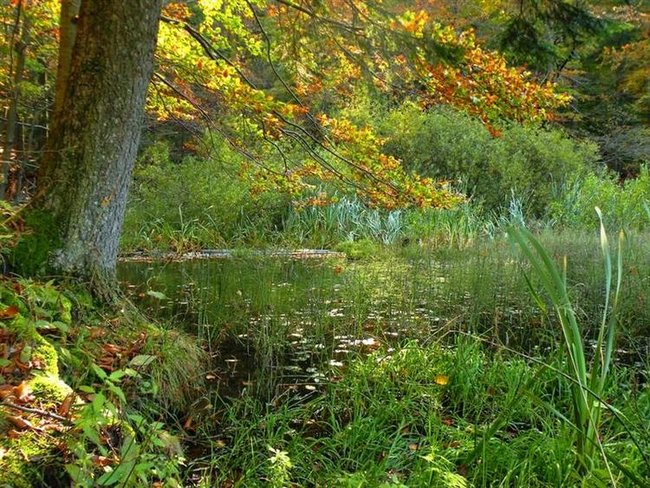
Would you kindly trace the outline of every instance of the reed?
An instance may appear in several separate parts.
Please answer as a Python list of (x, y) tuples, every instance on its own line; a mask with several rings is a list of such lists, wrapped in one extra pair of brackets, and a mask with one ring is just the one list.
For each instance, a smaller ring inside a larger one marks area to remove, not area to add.
[[(614, 266), (612, 252), (600, 209), (596, 209), (600, 222), (600, 246), (604, 262), (605, 278), (605, 302), (592, 357), (587, 354), (584, 336), (568, 291), (566, 273), (566, 257), (561, 270), (545, 248), (533, 234), (524, 228), (512, 228), (509, 234), (514, 243), (516, 243), (530, 264), (552, 306), (561, 329), (568, 368), (567, 372), (572, 381), (571, 392), (573, 408), (572, 413), (572, 422), (575, 432), (575, 449), (581, 470), (588, 471), (594, 467), (596, 454), (602, 455), (612, 480), (614, 479), (608, 464), (608, 459), (600, 438), (603, 404), (602, 399), (615, 350), (615, 343), (617, 323), (617, 312), (621, 287), (623, 266), (622, 254), (624, 237), (622, 232), (619, 237), (619, 242)], [(527, 279), (531, 293), (540, 307), (545, 309), (546, 303)]]

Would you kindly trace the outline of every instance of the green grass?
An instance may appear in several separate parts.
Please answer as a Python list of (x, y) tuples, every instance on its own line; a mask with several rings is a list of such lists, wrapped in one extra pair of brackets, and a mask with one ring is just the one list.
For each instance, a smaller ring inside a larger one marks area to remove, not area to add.
[[(535, 272), (534, 264), (505, 240), (478, 241), (464, 246), (383, 248), (379, 254), (357, 260), (308, 262), (243, 257), (228, 261), (125, 268), (122, 276), (178, 299), (169, 302), (147, 298), (151, 311), (187, 323), (212, 350), (214, 374), (222, 386), (207, 396), (212, 408), (198, 412), (196, 442), (205, 449), (187, 468), (207, 486), (221, 483), (248, 486), (637, 486), (650, 474), (645, 453), (650, 448), (648, 363), (634, 364), (648, 340), (647, 309), (638, 305), (645, 298), (650, 267), (644, 236), (631, 234), (625, 247), (615, 242), (607, 255), (621, 255), (621, 261), (604, 267), (600, 236), (591, 234), (544, 234), (538, 237), (547, 253)], [(554, 302), (540, 299), (550, 273), (560, 273), (549, 264), (562, 261), (567, 256), (566, 276), (551, 274), (562, 296), (558, 311), (573, 314), (573, 325), (553, 311)], [(613, 356), (608, 316), (616, 317), (619, 333), (615, 347), (638, 353), (609, 361), (604, 375), (590, 344)], [(582, 345), (583, 368), (576, 380), (575, 369), (565, 353), (563, 321)], [(615, 270), (621, 268), (626, 275), (617, 294), (615, 316), (605, 299), (618, 288)], [(604, 406), (583, 401), (596, 391)], [(237, 357), (236, 375), (224, 361)], [(435, 382), (440, 374), (449, 378), (446, 386)], [(285, 366), (298, 367), (299, 373), (285, 371)], [(612, 287), (604, 286), (609, 275)]]
[[(609, 483), (601, 463), (595, 463), (587, 474), (575, 470), (574, 429), (560, 421), (542, 402), (532, 401), (533, 397), (552, 399), (558, 405), (570, 403), (570, 381), (559, 378), (545, 367), (508, 354), (493, 354), (474, 339), (459, 341), (451, 351), (434, 344), (423, 348), (419, 343), (409, 343), (391, 354), (384, 350), (351, 361), (344, 372), (334, 368), (319, 395), (293, 400), (281, 395), (268, 403), (247, 395), (232, 401), (214, 397), (215, 411), (201, 425), (210, 447), (203, 458), (195, 460), (191, 469), (200, 469), (205, 478), (218, 485), (232, 483), (236, 486), (515, 486), (572, 486), (584, 482), (605, 486)], [(634, 467), (641, 478), (650, 474), (627, 432), (607, 416), (607, 448), (625, 452), (621, 465)], [(497, 416), (506, 416), (504, 426), (489, 440), (476, 462), (467, 462), (485, 430)], [(641, 401), (629, 394), (618, 401), (619, 408), (630, 409)], [(525, 399), (513, 410), (508, 409), (513, 396), (524, 393)], [(612, 475), (621, 486), (633, 486), (614, 468)], [(281, 453), (283, 470), (278, 467), (277, 453)], [(215, 430), (210, 427), (215, 421), (220, 426)]]

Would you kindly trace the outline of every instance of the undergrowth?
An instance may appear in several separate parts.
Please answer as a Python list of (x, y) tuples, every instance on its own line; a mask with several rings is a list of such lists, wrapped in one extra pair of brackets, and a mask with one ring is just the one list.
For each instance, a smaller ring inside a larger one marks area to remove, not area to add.
[(201, 384), (204, 353), (191, 338), (146, 322), (125, 303), (122, 310), (98, 310), (89, 306), (90, 300), (81, 292), (47, 283), (5, 277), (0, 282), (0, 427), (0, 486), (144, 486), (165, 481), (166, 486), (179, 486), (184, 456), (175, 427), (168, 421), (187, 409)]
[[(453, 349), (409, 343), (395, 351), (381, 350), (351, 362), (344, 370), (333, 368), (319, 394), (293, 400), (280, 396), (268, 404), (248, 395), (232, 400), (214, 397), (215, 411), (203, 425), (208, 447), (204, 459), (195, 459), (191, 465), (218, 485), (253, 486), (438, 486), (442, 487), (497, 486), (609, 486), (603, 463), (597, 463), (586, 476), (575, 470), (574, 430), (561, 413), (571, 411), (570, 381), (548, 368), (562, 365), (558, 356), (548, 366), (510, 354), (493, 354), (473, 338), (459, 340)], [(631, 421), (623, 426), (610, 411), (603, 416), (603, 445), (620, 456), (622, 465), (634, 468), (641, 480), (650, 474), (643, 455), (630, 440), (630, 429), (644, 437), (643, 449), (648, 445), (647, 425)], [(630, 414), (648, 401), (648, 386), (622, 394), (617, 384), (609, 384), (607, 392), (618, 392), (615, 404), (623, 416)], [(486, 441), (477, 460), (472, 453), (494, 421), (504, 416), (503, 427)], [(635, 486), (618, 470), (614, 481), (620, 486)], [(216, 434), (206, 426), (215, 420), (222, 426)], [(509, 409), (513, 398), (522, 396), (515, 409)]]

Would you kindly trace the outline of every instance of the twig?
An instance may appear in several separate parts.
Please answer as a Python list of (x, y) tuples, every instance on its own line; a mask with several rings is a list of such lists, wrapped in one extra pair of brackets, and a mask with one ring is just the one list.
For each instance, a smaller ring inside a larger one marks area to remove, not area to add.
[(69, 425), (73, 424), (68, 418), (52, 413), (43, 410), (32, 408), (26, 407), (9, 402), (5, 401), (0, 403), (0, 406), (3, 406), (20, 411), (54, 419)]

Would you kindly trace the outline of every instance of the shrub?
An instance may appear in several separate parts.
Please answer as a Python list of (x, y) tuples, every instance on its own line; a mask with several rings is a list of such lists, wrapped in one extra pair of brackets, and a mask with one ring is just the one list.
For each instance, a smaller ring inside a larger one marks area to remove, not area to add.
[(638, 230), (642, 230), (650, 226), (650, 172), (647, 166), (642, 166), (638, 177), (621, 182), (613, 172), (602, 175), (592, 174), (582, 177), (576, 177), (568, 181), (561, 190), (561, 194), (552, 205), (550, 211), (552, 217), (562, 225), (573, 228), (592, 228), (597, 221), (593, 210), (596, 206), (602, 209), (605, 223), (609, 228), (622, 228)]
[(174, 163), (170, 160), (168, 144), (157, 142), (145, 150), (136, 168), (133, 186), (126, 214), (122, 244), (123, 249), (146, 248), (169, 248), (180, 250), (190, 247), (212, 247), (244, 241), (255, 244), (264, 239), (265, 234), (275, 231), (282, 221), (282, 216), (288, 204), (287, 197), (276, 194), (266, 194), (252, 200), (249, 191), (249, 184), (237, 176), (242, 163), (242, 156), (229, 147), (225, 141), (218, 141), (210, 154), (199, 157), (187, 157), (180, 163)]
[(571, 175), (583, 175), (598, 163), (596, 145), (574, 140), (558, 129), (550, 130), (513, 124), (504, 128), (501, 137), (493, 137), (485, 126), (479, 121), (461, 113), (441, 108), (425, 112), (413, 105), (407, 104), (389, 113), (380, 124), (380, 133), (388, 138), (384, 148), (386, 152), (403, 160), (408, 167), (425, 175), (452, 181), (475, 199), (482, 201), (485, 210), (501, 210), (508, 205), (513, 192), (528, 203), (529, 211), (536, 216), (542, 215), (554, 196), (554, 188)]

